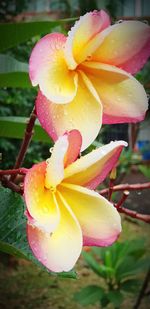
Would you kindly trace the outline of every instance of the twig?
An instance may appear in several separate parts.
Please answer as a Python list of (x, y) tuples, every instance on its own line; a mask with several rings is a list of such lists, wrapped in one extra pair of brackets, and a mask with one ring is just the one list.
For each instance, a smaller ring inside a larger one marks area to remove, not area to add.
[[(36, 116), (35, 107), (34, 107), (32, 112), (31, 113), (29, 120), (27, 124), (26, 130), (25, 132), (24, 139), (23, 139), (19, 153), (14, 166), (14, 169), (18, 169), (22, 164), (23, 163), (26, 152), (31, 140), (33, 133), (33, 129), (36, 118)], [(12, 175), (10, 180), (14, 180), (15, 179), (15, 175)]]
[(22, 194), (23, 194), (23, 192), (22, 188), (18, 185), (17, 185), (11, 181), (5, 176), (3, 176), (1, 181), (4, 187), (6, 187), (10, 189), (15, 192)]
[(136, 211), (131, 210), (124, 207), (120, 207), (116, 210), (118, 210), (118, 212), (123, 213), (126, 215), (139, 220), (143, 221), (147, 223), (150, 223), (150, 215), (143, 214), (139, 213)]
[(123, 193), (123, 194), (120, 200), (119, 201), (115, 206), (117, 208), (118, 212), (119, 210), (127, 198), (129, 194), (129, 191), (125, 190)]
[(112, 197), (114, 183), (114, 179), (110, 179), (109, 183), (108, 194), (108, 199), (110, 202), (111, 199), (111, 195)]
[(130, 192), (126, 190), (123, 193), (123, 194), (120, 200), (119, 201), (115, 206), (118, 211), (118, 212), (123, 213), (128, 216), (145, 222), (148, 223), (150, 223), (150, 215), (143, 214), (139, 213), (136, 211), (134, 211), (130, 209), (128, 209), (124, 207), (122, 207), (123, 204), (129, 195)]
[[(142, 190), (150, 188), (150, 182), (148, 182), (146, 183), (130, 184), (126, 183), (128, 184), (123, 184), (117, 185), (113, 187), (113, 192), (120, 191), (128, 190), (129, 191), (138, 190)], [(97, 192), (99, 192), (99, 194), (103, 195), (108, 194), (109, 190), (109, 188), (105, 188), (107, 189), (103, 189)]]
[(143, 296), (147, 295), (145, 293), (145, 292), (148, 286), (148, 285), (150, 278), (150, 267), (146, 275), (142, 286), (137, 299), (135, 304), (133, 308), (134, 309), (138, 309), (141, 303)]
[(7, 175), (18, 175), (16, 174), (25, 175), (27, 173), (28, 169), (24, 168), (20, 168), (18, 169), (14, 169), (4, 170), (0, 170), (0, 176)]

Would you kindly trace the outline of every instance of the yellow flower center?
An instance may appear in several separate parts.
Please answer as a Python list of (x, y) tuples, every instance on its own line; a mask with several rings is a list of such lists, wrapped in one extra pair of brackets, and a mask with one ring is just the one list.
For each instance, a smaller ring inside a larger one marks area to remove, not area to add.
[(49, 189), (52, 193), (55, 193), (56, 191), (56, 187), (52, 186), (50, 186)]

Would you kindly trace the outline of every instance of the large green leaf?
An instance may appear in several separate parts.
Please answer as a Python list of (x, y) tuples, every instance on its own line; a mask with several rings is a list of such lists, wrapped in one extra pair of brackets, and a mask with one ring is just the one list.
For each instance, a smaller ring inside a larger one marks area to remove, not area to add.
[[(8, 189), (0, 187), (0, 250), (18, 257), (22, 257), (30, 260), (36, 264), (41, 267), (46, 271), (49, 271), (41, 265), (33, 255), (29, 247), (26, 235), (26, 219), (24, 213), (25, 207), (23, 199), (19, 194), (15, 193)], [(73, 271), (66, 273), (60, 273), (59, 276), (72, 278), (76, 278), (76, 273)]]
[(8, 49), (26, 41), (37, 35), (39, 35), (49, 33), (57, 26), (59, 26), (72, 21), (76, 20), (75, 18), (71, 18), (71, 19), (58, 20), (54, 21), (41, 21), (31, 22), (11, 23), (1, 23), (0, 26), (0, 52), (4, 51)]
[(124, 299), (123, 294), (118, 290), (114, 290), (116, 291), (109, 291), (107, 295), (107, 296), (109, 300), (114, 306), (116, 308), (121, 308), (121, 303), (122, 303)]
[(88, 286), (82, 289), (78, 292), (75, 294), (74, 299), (82, 305), (87, 306), (85, 305), (94, 304), (97, 302), (102, 298), (104, 294), (104, 290), (100, 287), (95, 285), (90, 285), (92, 286)]
[[(0, 136), (3, 137), (14, 138), (18, 139), (22, 139), (24, 135), (25, 128), (28, 120), (28, 118), (24, 117), (0, 117)], [(43, 130), (38, 120), (36, 120), (34, 130), (33, 140), (36, 141), (40, 141), (46, 143), (48, 143), (51, 147), (52, 143), (52, 142), (50, 138), (47, 133)]]
[(147, 270), (150, 264), (149, 259), (148, 257), (143, 258), (137, 261), (136, 260), (134, 257), (130, 256), (126, 256), (126, 257), (122, 263), (117, 267), (116, 272), (116, 277), (118, 281), (122, 281), (128, 278), (135, 278), (140, 272), (145, 271)]
[(32, 86), (30, 80), (29, 81), (28, 68), (28, 64), (20, 62), (15, 59), (14, 58), (7, 55), (2, 55), (1, 53), (0, 58), (0, 87), (21, 87), (25, 88), (30, 87)]

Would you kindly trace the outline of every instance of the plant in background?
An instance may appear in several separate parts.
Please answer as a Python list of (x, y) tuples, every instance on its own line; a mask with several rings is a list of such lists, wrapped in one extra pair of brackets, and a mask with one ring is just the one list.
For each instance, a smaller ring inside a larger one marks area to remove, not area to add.
[(137, 293), (141, 285), (141, 274), (143, 270), (147, 270), (150, 265), (149, 260), (146, 255), (146, 248), (144, 239), (135, 239), (122, 242), (117, 242), (110, 247), (106, 248), (92, 248), (90, 252), (83, 252), (83, 256), (87, 265), (99, 278), (100, 284), (87, 286), (75, 294), (74, 299), (81, 304), (85, 306), (96, 303), (100, 303), (101, 307), (103, 308), (112, 303), (114, 308), (121, 308), (121, 304), (128, 295), (128, 294)]

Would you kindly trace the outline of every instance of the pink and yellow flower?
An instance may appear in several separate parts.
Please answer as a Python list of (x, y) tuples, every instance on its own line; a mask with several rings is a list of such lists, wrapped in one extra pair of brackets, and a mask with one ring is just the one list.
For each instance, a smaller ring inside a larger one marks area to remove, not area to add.
[(143, 66), (150, 55), (150, 27), (142, 22), (136, 21), (126, 21), (114, 25), (110, 25), (110, 19), (106, 12), (102, 10), (88, 13), (83, 16), (76, 23), (69, 33), (67, 37), (59, 33), (54, 33), (44, 36), (35, 46), (31, 54), (29, 68), (30, 78), (34, 86), (39, 85), (40, 91), (37, 98), (36, 105), (37, 114), (42, 126), (51, 136), (55, 140), (67, 130), (77, 129), (81, 132), (83, 140), (82, 146), (82, 150), (92, 143), (99, 131), (102, 123), (111, 123), (134, 122), (141, 121), (144, 117), (148, 105), (146, 94), (142, 85), (131, 75), (140, 70)]
[(27, 207), (26, 213), (28, 220), (27, 227), (28, 241), (33, 252), (37, 259), (49, 269), (55, 272), (68, 271), (73, 268), (81, 252), (83, 245), (107, 246), (112, 244), (118, 237), (121, 231), (121, 226), (120, 217), (114, 206), (106, 199), (93, 190), (101, 182), (116, 164), (122, 149), (127, 144), (123, 141), (119, 141), (113, 142), (101, 147), (82, 157), (78, 158), (80, 151), (82, 140), (80, 133), (75, 129), (59, 138), (55, 144), (51, 156), (47, 161), (36, 164), (28, 171), (25, 177), (24, 190), (24, 194)]

